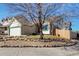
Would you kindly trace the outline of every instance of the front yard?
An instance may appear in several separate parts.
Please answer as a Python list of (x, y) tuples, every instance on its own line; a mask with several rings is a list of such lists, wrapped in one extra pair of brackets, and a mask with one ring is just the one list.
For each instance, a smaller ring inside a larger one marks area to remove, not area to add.
[[(57, 38), (63, 38), (61, 37), (50, 35), (44, 35), (44, 38), (52, 38), (50, 39)], [(40, 38), (40, 35), (29, 35), (28, 38)]]
[(2, 38), (0, 37), (1, 38), (0, 41), (0, 47), (55, 47), (68, 46), (74, 45), (75, 43), (70, 40), (59, 37), (50, 35), (44, 35), (44, 39), (38, 39), (41, 37), (38, 35), (30, 35), (28, 36), (2, 36)]

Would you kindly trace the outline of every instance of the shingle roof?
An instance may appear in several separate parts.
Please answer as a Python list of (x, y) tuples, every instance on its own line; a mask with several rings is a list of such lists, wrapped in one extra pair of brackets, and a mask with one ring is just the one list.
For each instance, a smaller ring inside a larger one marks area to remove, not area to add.
[(27, 19), (23, 16), (15, 16), (14, 18), (20, 22), (20, 23), (26, 25), (24, 24), (28, 24), (28, 23)]
[(33, 24), (29, 22), (26, 18), (27, 17), (21, 16), (23, 15), (20, 15), (13, 17), (23, 25), (29, 26), (33, 26)]

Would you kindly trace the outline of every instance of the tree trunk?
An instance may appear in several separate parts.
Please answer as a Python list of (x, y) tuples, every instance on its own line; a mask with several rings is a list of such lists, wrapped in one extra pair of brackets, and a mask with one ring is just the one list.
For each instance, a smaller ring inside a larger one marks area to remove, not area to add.
[(52, 35), (52, 21), (50, 21), (50, 35)]
[(40, 34), (40, 39), (43, 39), (43, 35), (42, 28), (42, 24), (36, 24), (36, 33), (39, 34)]
[(40, 32), (40, 28), (39, 24), (36, 24), (36, 33), (39, 34)]
[(42, 28), (42, 24), (40, 24), (40, 39), (43, 39), (43, 35)]
[(41, 3), (38, 3), (38, 12), (39, 16), (38, 17), (40, 29), (40, 39), (43, 39), (42, 27), (42, 14)]

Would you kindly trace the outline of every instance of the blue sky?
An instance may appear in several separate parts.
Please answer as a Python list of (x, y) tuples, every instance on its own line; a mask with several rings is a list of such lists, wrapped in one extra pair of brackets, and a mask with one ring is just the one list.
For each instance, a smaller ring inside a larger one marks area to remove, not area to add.
[(0, 19), (1, 19), (7, 16), (8, 14), (8, 13), (7, 10), (6, 12), (7, 8), (4, 4), (0, 4)]
[(16, 15), (16, 13), (10, 13), (9, 10), (8, 6), (5, 4), (0, 4), (0, 19), (6, 18), (7, 17)]
[[(5, 17), (16, 15), (12, 13), (9, 13), (8, 8), (9, 7), (5, 5), (7, 4), (0, 4), (0, 19), (7, 18)], [(79, 18), (74, 17), (74, 18), (71, 19), (72, 23), (72, 29), (75, 31), (79, 31)], [(79, 13), (78, 10), (79, 12), (78, 8), (75, 7), (78, 6), (79, 6), (79, 4), (75, 5), (77, 4), (74, 5), (73, 3), (73, 6), (66, 4), (69, 6), (66, 6), (62, 9), (60, 10), (66, 10), (70, 11)], [(74, 11), (74, 10), (75, 10), (76, 11)]]

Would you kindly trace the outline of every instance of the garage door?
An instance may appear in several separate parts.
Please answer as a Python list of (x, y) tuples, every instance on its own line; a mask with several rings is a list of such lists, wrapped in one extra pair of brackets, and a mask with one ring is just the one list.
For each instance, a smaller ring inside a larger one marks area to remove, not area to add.
[(13, 28), (15, 27), (11, 28), (10, 29), (10, 36), (20, 36), (21, 34), (21, 28), (19, 27)]

